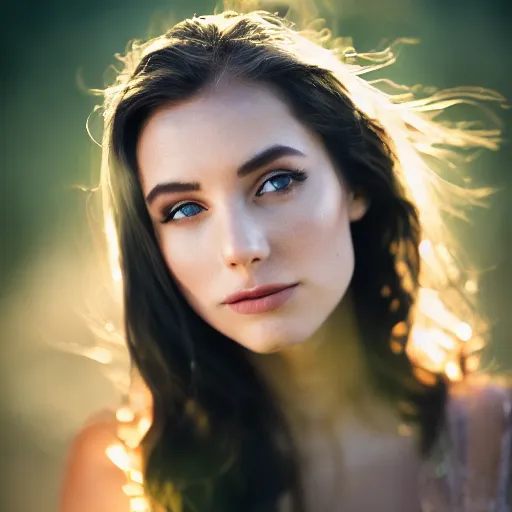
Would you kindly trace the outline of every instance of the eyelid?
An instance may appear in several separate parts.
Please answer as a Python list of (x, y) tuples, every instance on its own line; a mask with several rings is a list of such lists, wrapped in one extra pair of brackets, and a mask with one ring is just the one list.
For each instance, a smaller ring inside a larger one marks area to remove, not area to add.
[(256, 195), (258, 193), (266, 182), (274, 178), (281, 176), (291, 176), (295, 186), (306, 180), (308, 176), (307, 170), (300, 168), (282, 168), (273, 170), (268, 173), (260, 180), (260, 184), (258, 185)]
[[(260, 178), (256, 193), (257, 196), (262, 187), (271, 179), (281, 176), (290, 176), (293, 182), (295, 182), (281, 192), (284, 192), (299, 184), (307, 179), (308, 175), (307, 171), (301, 168), (292, 168), (282, 167), (269, 171)], [(204, 210), (208, 210), (205, 206), (201, 205), (199, 201), (195, 201), (191, 199), (186, 199), (166, 207), (160, 209), (160, 223), (164, 224), (175, 221), (171, 217), (172, 214), (177, 212), (180, 208), (189, 204), (197, 205)], [(193, 215), (188, 219), (194, 219), (197, 215)], [(180, 219), (178, 221), (184, 221), (188, 218)]]
[[(187, 200), (180, 201), (168, 207), (165, 207), (160, 210), (160, 216), (159, 223), (164, 224), (170, 222), (174, 220), (170, 215), (176, 214), (179, 209), (185, 206), (190, 204), (197, 205), (204, 210), (207, 209), (197, 201), (194, 201), (189, 199)], [(179, 220), (185, 220), (184, 218)], [(193, 216), (189, 218), (196, 217)]]

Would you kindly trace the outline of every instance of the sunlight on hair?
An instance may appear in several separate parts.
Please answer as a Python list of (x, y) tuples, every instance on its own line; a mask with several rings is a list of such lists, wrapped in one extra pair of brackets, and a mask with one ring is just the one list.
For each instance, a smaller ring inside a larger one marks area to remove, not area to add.
[(464, 341), (468, 341), (471, 339), (472, 335), (472, 330), (471, 326), (466, 323), (461, 321), (457, 326), (455, 330), (455, 333), (460, 340)]
[(130, 512), (145, 512), (149, 510), (149, 505), (146, 499), (142, 497), (135, 497), (130, 499)]
[(117, 434), (120, 443), (110, 447), (111, 453), (115, 448), (114, 456), (118, 456), (117, 462), (113, 461), (125, 474), (128, 483), (122, 489), (130, 498), (130, 512), (148, 512), (150, 508), (144, 494), (142, 462), (139, 445), (141, 441), (148, 431), (151, 425), (150, 411), (147, 403), (134, 403), (133, 398), (138, 397), (140, 402), (140, 391), (134, 388), (139, 384), (135, 378), (131, 385), (132, 394), (128, 397), (129, 403), (123, 405), (116, 410), (116, 417), (118, 421)]
[[(495, 125), (496, 119), (485, 106), (479, 107), (479, 101), (503, 104), (504, 98), (495, 92), (475, 87), (460, 87), (426, 94), (427, 89), (397, 85), (389, 80), (366, 81), (360, 76), (394, 64), (399, 46), (415, 42), (408, 39), (399, 40), (380, 51), (358, 54), (346, 39), (334, 38), (318, 19), (297, 33), (283, 23), (260, 12), (252, 12), (244, 17), (260, 24), (273, 45), (304, 63), (326, 68), (345, 86), (351, 100), (369, 118), (378, 120), (391, 139), (396, 159), (396, 174), (412, 202), (417, 206), (424, 237), (418, 247), (422, 265), (419, 291), (417, 295), (412, 327), (403, 322), (396, 325), (391, 334), (390, 346), (393, 353), (399, 355), (404, 350), (414, 365), (414, 375), (423, 383), (434, 386), (440, 373), (452, 381), (460, 381), (464, 376), (464, 372), (477, 370), (480, 357), (466, 353), (470, 350), (479, 351), (483, 340), (481, 329), (472, 324), (474, 319), (456, 310), (459, 303), (466, 305), (460, 296), (454, 297), (448, 293), (457, 288), (472, 295), (479, 289), (476, 280), (466, 276), (448, 248), (443, 236), (446, 230), (442, 212), (465, 218), (462, 209), (465, 205), (479, 205), (490, 191), (486, 189), (467, 189), (448, 182), (436, 168), (452, 170), (463, 160), (456, 150), (498, 149), (501, 131), (497, 127), (472, 129), (470, 124), (452, 124), (437, 121), (436, 117), (451, 107), (463, 104), (477, 108)], [(164, 34), (147, 42), (134, 41), (124, 56), (116, 56), (123, 66), (113, 85), (98, 93), (104, 96), (103, 112), (105, 125), (103, 138), (102, 189), (104, 201), (105, 232), (114, 287), (123, 283), (119, 263), (119, 246), (112, 213), (115, 207), (109, 175), (111, 121), (118, 104), (123, 98), (137, 92), (135, 71), (142, 58), (169, 45), (169, 39)], [(152, 423), (150, 416), (124, 405), (117, 413), (120, 443), (108, 447), (107, 456), (126, 474), (128, 481), (123, 490), (131, 499), (131, 511), (145, 511), (150, 509), (143, 495), (141, 461), (137, 447)], [(240, 20), (239, 16), (224, 17), (220, 14), (193, 19), (198, 23), (207, 24), (213, 21), (223, 30), (227, 30)], [(407, 266), (397, 252), (396, 266), (405, 291), (414, 288)], [(382, 287), (381, 296), (389, 298), (392, 311), (400, 306), (389, 287)]]
[(105, 217), (105, 234), (108, 248), (109, 260), (111, 271), (112, 279), (116, 282), (122, 282), (122, 274), (119, 263), (119, 249), (116, 230), (112, 216), (108, 213)]
[(416, 315), (424, 321), (416, 321), (412, 329), (407, 345), (407, 353), (412, 362), (433, 372), (444, 373), (452, 381), (462, 380), (463, 374), (460, 360), (460, 354), (465, 352), (465, 346), (472, 338), (473, 334), (471, 326), (447, 310), (445, 305), (441, 300), (437, 291), (423, 288), (419, 291)]
[(455, 381), (461, 380), (463, 376), (462, 373), (460, 366), (455, 362), (453, 361), (448, 361), (446, 364), (444, 369), (446, 374), (450, 380)]
[(471, 294), (474, 294), (478, 292), (478, 284), (475, 280), (471, 279), (468, 279), (464, 285), (464, 289), (467, 290), (465, 291)]
[(141, 492), (141, 487), (140, 483), (135, 483), (131, 482), (124, 485), (122, 489), (125, 494), (130, 497), (140, 497), (142, 493)]
[(147, 500), (144, 495), (143, 477), (142, 470), (142, 462), (138, 448), (141, 440), (143, 438), (150, 426), (150, 421), (148, 417), (141, 415), (136, 416), (133, 410), (127, 406), (122, 406), (116, 412), (116, 417), (119, 423), (117, 431), (119, 442), (108, 446), (106, 452), (109, 459), (121, 470), (125, 473), (127, 481), (123, 487), (123, 491), (130, 499), (130, 512), (149, 512), (150, 508)]
[(122, 423), (126, 423), (131, 422), (135, 420), (135, 415), (133, 411), (128, 407), (120, 407), (116, 412), (116, 420)]
[(122, 444), (114, 444), (107, 447), (106, 453), (110, 460), (120, 469), (125, 472), (130, 471), (133, 466), (134, 462), (131, 455)]
[(107, 349), (103, 347), (94, 346), (83, 351), (83, 355), (88, 358), (95, 361), (105, 365), (112, 363), (112, 353)]

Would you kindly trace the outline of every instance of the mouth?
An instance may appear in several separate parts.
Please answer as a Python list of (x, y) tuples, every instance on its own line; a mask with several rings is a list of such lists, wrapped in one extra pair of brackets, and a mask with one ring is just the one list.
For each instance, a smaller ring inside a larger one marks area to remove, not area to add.
[(293, 295), (298, 284), (286, 285), (268, 287), (261, 287), (251, 291), (233, 296), (229, 299), (225, 303), (231, 310), (240, 314), (259, 314), (275, 310), (284, 305)]

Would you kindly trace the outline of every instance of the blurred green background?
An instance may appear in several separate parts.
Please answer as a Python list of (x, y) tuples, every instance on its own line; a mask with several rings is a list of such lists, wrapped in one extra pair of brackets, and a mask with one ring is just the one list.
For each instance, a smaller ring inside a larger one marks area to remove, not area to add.
[[(86, 134), (85, 123), (97, 100), (81, 90), (79, 77), (89, 87), (102, 87), (105, 70), (114, 62), (113, 53), (125, 51), (127, 40), (146, 37), (150, 26), (158, 28), (161, 21), (211, 12), (215, 2), (186, 0), (176, 1), (92, 0), (86, 3), (55, 0), (41, 4), (32, 0), (2, 5), (0, 20), (2, 89), (0, 110), (1, 190), (0, 302), (2, 395), (0, 404), (2, 481), (0, 510), (10, 512), (55, 511), (65, 451), (74, 432), (92, 411), (114, 404), (118, 394), (97, 362), (51, 347), (56, 344), (86, 345), (94, 340), (85, 316), (101, 310), (103, 284), (92, 234), (99, 226), (86, 216), (87, 195), (72, 187), (79, 185), (93, 186), (98, 175), (99, 151)], [(404, 84), (430, 84), (440, 87), (472, 85), (497, 89), (512, 102), (512, 3), (507, 0), (333, 0), (317, 5), (339, 34), (353, 37), (357, 50), (370, 50), (386, 39), (402, 36), (418, 37), (422, 44), (407, 48), (386, 75)], [(483, 271), (480, 294), (482, 307), (492, 326), (493, 343), (488, 354), (506, 371), (512, 368), (510, 345), (512, 286), (508, 262), (511, 256), (511, 146), (508, 142), (499, 153), (485, 153), (466, 170), (476, 184), (500, 188), (487, 208), (471, 212), (471, 223), (460, 225), (458, 233), (477, 267)], [(511, 110), (499, 112), (505, 123), (505, 138), (510, 139)]]

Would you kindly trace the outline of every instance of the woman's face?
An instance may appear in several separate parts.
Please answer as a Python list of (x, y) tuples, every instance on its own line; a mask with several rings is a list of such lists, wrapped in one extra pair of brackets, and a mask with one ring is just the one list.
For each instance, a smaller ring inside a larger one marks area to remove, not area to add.
[[(363, 198), (352, 195), (340, 178), (318, 136), (298, 121), (284, 102), (266, 86), (233, 83), (205, 92), (176, 106), (162, 107), (151, 116), (143, 128), (136, 148), (141, 185), (165, 261), (189, 304), (203, 319), (220, 332), (251, 350), (260, 353), (273, 352), (306, 341), (319, 329), (346, 293), (353, 273), (354, 257), (349, 225), (363, 216), (366, 208)], [(236, 293), (252, 292), (253, 298), (229, 297)]]

